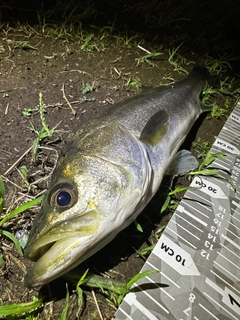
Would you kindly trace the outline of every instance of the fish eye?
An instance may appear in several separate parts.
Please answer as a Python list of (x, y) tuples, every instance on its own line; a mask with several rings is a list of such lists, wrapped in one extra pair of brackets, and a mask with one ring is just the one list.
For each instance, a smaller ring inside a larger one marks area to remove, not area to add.
[(50, 204), (54, 209), (59, 211), (68, 209), (70, 208), (76, 203), (77, 199), (76, 191), (74, 187), (68, 184), (59, 184), (52, 189), (50, 193)]
[(71, 197), (72, 197), (70, 193), (67, 191), (63, 190), (58, 193), (57, 194), (55, 199), (56, 203), (59, 207), (64, 207), (68, 206), (71, 202)]

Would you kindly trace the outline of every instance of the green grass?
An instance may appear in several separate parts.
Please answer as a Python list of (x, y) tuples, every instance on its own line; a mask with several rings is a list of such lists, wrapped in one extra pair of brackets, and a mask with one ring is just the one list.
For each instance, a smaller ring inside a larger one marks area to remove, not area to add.
[(1, 306), (0, 304), (0, 317), (2, 317), (4, 316), (6, 320), (14, 320), (14, 316), (19, 316), (24, 314), (24, 319), (32, 320), (37, 319), (37, 318), (29, 314), (41, 306), (42, 302), (43, 302), (41, 298), (34, 297), (32, 302), (19, 303)]
[[(156, 270), (148, 270), (137, 274), (131, 278), (129, 282), (126, 283), (121, 286), (116, 285), (114, 289), (110, 287), (107, 291), (106, 289), (102, 287), (101, 283), (99, 283), (99, 287), (100, 287), (102, 292), (106, 297), (107, 301), (112, 305), (116, 307), (120, 307), (119, 306), (123, 300), (127, 293), (131, 292), (131, 287), (139, 281), (139, 280), (144, 278), (149, 275), (158, 273), (160, 271)], [(116, 282), (112, 281), (113, 285), (114, 284)]]
[(127, 87), (129, 86), (137, 90), (139, 90), (142, 86), (142, 85), (139, 79), (135, 78), (130, 78), (126, 79), (126, 81), (125, 86)]
[[(0, 175), (0, 238), (6, 238), (13, 242), (20, 256), (24, 255), (23, 254), (21, 245), (14, 235), (5, 228), (5, 224), (15, 217), (27, 210), (28, 210), (37, 204), (42, 200), (42, 196), (35, 199), (27, 202), (17, 207), (17, 208), (6, 214), (4, 214), (5, 194), (5, 188), (3, 180)], [(32, 302), (20, 303), (12, 304), (8, 305), (0, 306), (0, 316), (5, 316), (7, 320), (14, 319), (10, 316), (15, 315), (26, 314), (38, 308), (42, 303), (42, 299), (34, 298)], [(5, 262), (4, 256), (0, 256), (0, 266), (4, 264)], [(25, 315), (25, 319), (35, 319), (29, 315)]]
[[(76, 291), (78, 296), (78, 305), (80, 310), (83, 305), (83, 291), (82, 287), (86, 287), (100, 289), (107, 299), (111, 305), (118, 307), (127, 293), (130, 292), (132, 285), (136, 283), (139, 280), (143, 278), (152, 274), (160, 272), (156, 270), (150, 270), (137, 274), (133, 277), (126, 283), (118, 280), (110, 279), (105, 276), (100, 276), (92, 273), (87, 270), (83, 271), (84, 270), (79, 270), (77, 274), (75, 271), (69, 271), (64, 277), (69, 281), (73, 283), (77, 283), (76, 287)], [(82, 273), (82, 275), (79, 280), (79, 273)]]
[(192, 146), (195, 150), (199, 159), (205, 158), (211, 147), (211, 145), (209, 141), (206, 141), (199, 137), (198, 136), (197, 140), (192, 142)]
[(41, 127), (40, 130), (37, 130), (32, 123), (30, 129), (36, 136), (35, 140), (33, 141), (32, 152), (32, 159), (33, 163), (36, 163), (39, 158), (41, 154), (39, 150), (39, 147), (42, 140), (46, 138), (51, 137), (54, 131), (49, 129), (47, 124), (46, 123), (45, 117), (46, 109), (43, 100), (42, 93), (39, 93), (39, 111), (41, 123)]
[(16, 41), (15, 48), (17, 48), (25, 50), (31, 49), (32, 50), (39, 50), (34, 46), (33, 46), (27, 41)]
[(69, 305), (69, 291), (67, 286), (66, 288), (66, 292), (65, 305), (61, 314), (60, 319), (60, 320), (64, 320), (68, 319), (67, 316)]
[(89, 93), (95, 90), (95, 82), (90, 83), (86, 82), (88, 83), (84, 84), (81, 90), (81, 91), (83, 95), (87, 93)]
[[(224, 159), (225, 158), (225, 154), (224, 152), (220, 152), (213, 154), (209, 151), (205, 150), (209, 148), (209, 144), (205, 145), (205, 149), (203, 154), (201, 154), (201, 157), (205, 156), (202, 161), (198, 168), (194, 170), (187, 173), (186, 174), (190, 181), (196, 176), (200, 177), (203, 176), (217, 176), (222, 178), (228, 181), (233, 187), (233, 184), (231, 178), (229, 174), (210, 165), (218, 158), (220, 158)], [(160, 213), (162, 213), (166, 211), (170, 211), (171, 212), (175, 211), (178, 205), (178, 201), (176, 201), (173, 197), (174, 195), (178, 193), (187, 191), (192, 186), (177, 187), (173, 189), (172, 190), (173, 184), (173, 180), (172, 180), (169, 188), (170, 190), (162, 207), (160, 211)]]
[(130, 49), (134, 47), (136, 44), (136, 39), (140, 36), (136, 35), (132, 36), (133, 37), (128, 37), (127, 33), (123, 40), (124, 44), (124, 46), (125, 46)]
[(22, 186), (22, 188), (28, 190), (30, 187), (30, 185), (28, 181), (30, 173), (29, 175), (29, 171), (25, 165), (24, 165), (20, 167), (19, 170), (21, 176), (23, 181)]
[(43, 196), (41, 196), (35, 199), (29, 201), (17, 207), (17, 208), (10, 212), (6, 214), (5, 214), (3, 218), (2, 216), (4, 212), (3, 208), (5, 200), (5, 189), (3, 180), (0, 176), (0, 238), (2, 237), (6, 237), (11, 240), (14, 244), (17, 250), (20, 255), (23, 255), (22, 249), (20, 244), (19, 242), (13, 234), (4, 228), (4, 224), (5, 224), (10, 220), (20, 214), (27, 210), (28, 210), (40, 202), (43, 198)]
[[(136, 275), (132, 278), (126, 283), (110, 279), (103, 276), (99, 276), (92, 274), (88, 274), (88, 270), (86, 270), (77, 282), (76, 288), (76, 292), (78, 297), (78, 313), (80, 313), (83, 307), (84, 301), (83, 291), (82, 286), (85, 287), (96, 288), (100, 290), (105, 295), (108, 302), (116, 307), (118, 307), (123, 300), (126, 294), (130, 292), (133, 284), (137, 283), (137, 281), (143, 278), (152, 274), (160, 272), (156, 270), (148, 270), (143, 272)], [(32, 302), (19, 303), (0, 306), (0, 316), (6, 316), (7, 320), (14, 319), (10, 316), (18, 315), (17, 316), (24, 314), (24, 319), (32, 320), (36, 318), (30, 314), (32, 312), (41, 306), (43, 301), (42, 298), (38, 298), (34, 297)], [(69, 291), (67, 286), (66, 291), (65, 305), (60, 316), (60, 320), (64, 320), (68, 319), (69, 297)], [(66, 278), (74, 283), (79, 276), (72, 272), (68, 274), (67, 273)]]
[(207, 116), (207, 118), (211, 118), (210, 117), (218, 119), (223, 118), (227, 118), (229, 114), (229, 106), (230, 106), (227, 102), (228, 100), (226, 99), (225, 105), (222, 107), (221, 108), (218, 104), (214, 103), (213, 103), (212, 107), (211, 114)]
[(232, 58), (229, 54), (229, 56), (226, 54), (222, 54), (224, 55), (220, 55), (218, 58), (214, 58), (209, 55), (206, 55), (205, 59), (206, 61), (206, 66), (209, 70), (210, 73), (219, 74), (220, 74), (227, 71), (232, 70), (232, 68), (231, 63), (236, 60), (236, 58)]
[(175, 48), (169, 49), (169, 55), (168, 62), (174, 67), (174, 71), (177, 71), (178, 73), (187, 75), (188, 73), (184, 66), (186, 66), (191, 63), (193, 62), (191, 61), (189, 61), (183, 56), (179, 53), (180, 49), (183, 44), (183, 42)]
[(30, 117), (32, 113), (32, 109), (30, 108), (24, 108), (23, 112), (22, 110), (22, 115), (25, 117)]
[(140, 65), (145, 63), (152, 67), (154, 67), (157, 65), (154, 63), (154, 59), (156, 59), (163, 55), (163, 53), (159, 52), (150, 52), (148, 53), (137, 59), (136, 58), (137, 62), (137, 65)]

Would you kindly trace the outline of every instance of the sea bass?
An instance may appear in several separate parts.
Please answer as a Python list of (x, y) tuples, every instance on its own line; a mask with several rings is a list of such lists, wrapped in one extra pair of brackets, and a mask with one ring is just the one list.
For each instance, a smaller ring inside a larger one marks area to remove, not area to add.
[(25, 285), (30, 288), (37, 288), (62, 275), (84, 261), (112, 240), (119, 232), (133, 221), (148, 203), (160, 186), (163, 177), (173, 160), (181, 167), (176, 170), (182, 172), (193, 160), (188, 152), (181, 152), (176, 156), (178, 150), (195, 121), (204, 110), (200, 103), (199, 96), (207, 82), (208, 74), (205, 69), (196, 67), (185, 79), (170, 86), (151, 89), (147, 89), (140, 94), (112, 107), (105, 113), (83, 125), (71, 142), (65, 146), (61, 153), (53, 173), (48, 191), (43, 201), (41, 209), (37, 216), (31, 231), (25, 251), (25, 257), (36, 262), (25, 276)]

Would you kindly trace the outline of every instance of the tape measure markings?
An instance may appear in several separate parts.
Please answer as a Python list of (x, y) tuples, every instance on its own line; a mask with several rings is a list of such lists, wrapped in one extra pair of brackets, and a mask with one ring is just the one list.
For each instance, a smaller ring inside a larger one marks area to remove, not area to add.
[(237, 143), (237, 139), (239, 138), (240, 134), (238, 129), (236, 128), (238, 127), (234, 127), (228, 128), (229, 127), (224, 127), (222, 133), (222, 137), (223, 141), (226, 136), (229, 141), (229, 138)]
[(236, 122), (234, 123), (240, 123), (240, 113), (239, 113), (235, 111), (230, 115), (230, 119), (234, 122), (232, 123)]
[(239, 320), (240, 319), (236, 317), (221, 304), (214, 299), (213, 300), (212, 296), (205, 292), (203, 292), (204, 295), (215, 304), (222, 309), (232, 317), (231, 319)]
[[(181, 224), (181, 226), (177, 220), (176, 222), (173, 218), (169, 223), (172, 223), (176, 225), (176, 227), (178, 227), (183, 230), (187, 233), (192, 237), (193, 237), (198, 240), (201, 240), (196, 234), (192, 233), (189, 229), (184, 226), (186, 225)], [(176, 215), (175, 218), (177, 217)], [(188, 226), (189, 228), (189, 223)]]
[(224, 259), (228, 261), (231, 265), (234, 265), (232, 266), (238, 269), (240, 267), (234, 263), (228, 258), (220, 252), (217, 252), (219, 256), (220, 256)]
[(217, 278), (219, 278), (220, 281), (225, 283), (226, 284), (238, 293), (240, 294), (240, 291), (236, 288), (233, 286), (219, 275), (219, 274), (216, 273), (212, 270), (209, 271)]
[[(186, 202), (195, 204), (190, 206), (192, 207), (190, 208), (194, 209), (194, 213), (196, 211), (201, 214), (200, 215), (205, 217), (209, 219), (209, 216), (207, 212), (205, 215), (204, 211), (208, 211), (211, 212), (211, 201), (210, 197), (206, 198), (207, 197), (203, 194), (197, 194), (196, 191), (201, 188), (202, 188), (202, 184), (201, 182), (202, 178), (200, 178), (200, 182), (198, 183), (196, 183), (196, 179), (194, 184), (198, 184), (193, 187), (192, 184), (190, 190), (189, 188), (187, 194), (184, 195), (184, 205), (185, 203)], [(197, 210), (196, 208), (197, 206)]]
[[(217, 317), (206, 308), (200, 303), (199, 302), (199, 306), (205, 311), (212, 317), (211, 319), (212, 319), (220, 320), (222, 320)], [(205, 317), (202, 319), (207, 319)]]
[[(222, 149), (223, 150), (233, 154), (239, 155), (240, 153), (239, 149), (234, 145), (234, 140), (232, 143), (226, 142), (228, 141), (225, 141), (229, 139), (229, 135), (226, 135), (226, 140), (225, 140), (218, 138), (216, 139), (214, 143), (215, 145), (216, 146)], [(236, 137), (235, 134), (234, 137)]]
[[(240, 231), (240, 228), (239, 228), (229, 220), (228, 219), (228, 223), (233, 227)], [(233, 218), (235, 218), (234, 215)], [(240, 222), (240, 221), (239, 220), (239, 222)]]
[(236, 235), (238, 234), (236, 234), (228, 228), (229, 229), (225, 228), (226, 231), (232, 234), (235, 238), (235, 241), (238, 237), (238, 239), (240, 238)]
[[(193, 215), (190, 211), (190, 210), (185, 209), (186, 205), (184, 208), (181, 204), (178, 206), (179, 210), (177, 210), (181, 213), (185, 214), (192, 219), (192, 220), (197, 221), (197, 222), (205, 227), (207, 227), (208, 223), (204, 221), (195, 215)], [(200, 211), (196, 210), (200, 214), (201, 214), (205, 217), (209, 219), (209, 217), (204, 214), (203, 215)], [(203, 233), (203, 230), (199, 228), (200, 226), (199, 227), (195, 225), (196, 228), (201, 230)], [(189, 207), (191, 207), (190, 204)], [(193, 222), (192, 223), (193, 225)]]
[[(180, 216), (177, 212), (175, 215), (175, 218), (177, 218), (184, 221), (184, 223), (186, 223), (191, 226), (199, 232), (203, 233), (203, 230), (198, 227), (192, 223), (188, 220), (183, 217), (183, 215)], [(184, 211), (180, 212), (183, 213), (184, 213)]]
[(145, 271), (153, 268), (161, 270), (158, 274), (149, 276), (138, 281), (134, 287), (135, 291), (127, 295), (115, 315), (115, 319), (120, 320), (131, 319), (136, 320), (140, 319), (183, 320), (198, 319), (211, 320), (226, 320), (239, 319), (240, 309), (240, 174), (240, 132), (239, 128), (240, 120), (240, 104), (238, 104), (231, 115), (211, 148), (211, 153), (222, 152), (226, 155), (224, 159), (216, 158), (209, 168), (213, 167), (230, 173), (235, 189), (228, 180), (218, 176), (212, 177), (207, 176), (194, 178), (192, 183), (152, 252), (141, 270)]
[[(229, 136), (230, 134), (230, 137), (235, 137), (233, 138), (239, 137), (239, 132), (237, 128), (235, 129), (236, 128), (231, 128), (231, 129), (226, 127), (225, 126), (224, 131), (228, 131), (224, 134)], [(224, 138), (224, 135), (223, 136)]]
[[(240, 279), (229, 271), (229, 270), (225, 268), (222, 264), (223, 263), (225, 262), (222, 260), (221, 259), (221, 264), (217, 262), (218, 261), (214, 261), (212, 262), (220, 268), (219, 270), (220, 272), (220, 269), (225, 272), (224, 274), (229, 277), (232, 281), (234, 281), (234, 277), (237, 281), (240, 281)], [(231, 266), (227, 265), (228, 268)]]
[[(226, 153), (226, 151), (223, 152), (225, 152), (225, 156), (224, 159), (220, 158), (221, 157), (216, 158), (210, 166), (210, 167), (217, 168), (217, 166), (219, 166), (225, 170), (230, 171), (233, 165), (234, 165), (235, 157), (235, 156), (229, 153)], [(212, 146), (211, 151), (214, 155), (214, 153), (222, 152), (224, 150), (217, 148), (213, 147)]]

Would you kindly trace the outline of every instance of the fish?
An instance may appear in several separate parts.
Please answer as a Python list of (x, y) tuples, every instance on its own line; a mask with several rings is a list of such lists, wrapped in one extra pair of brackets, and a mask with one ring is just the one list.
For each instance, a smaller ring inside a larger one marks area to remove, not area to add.
[(186, 150), (178, 151), (193, 125), (202, 112), (209, 111), (209, 107), (201, 104), (200, 95), (209, 78), (209, 72), (203, 67), (194, 67), (187, 77), (173, 84), (156, 88), (147, 88), (140, 93), (113, 106), (99, 116), (91, 119), (77, 131), (70, 143), (66, 144), (60, 154), (40, 210), (34, 221), (24, 253), (25, 258), (35, 262), (25, 276), (24, 285), (29, 288), (38, 288), (51, 281), (63, 275), (87, 259), (107, 244), (122, 230), (132, 223), (149, 202), (158, 189), (165, 174), (170, 171), (180, 173), (185, 171), (189, 168), (197, 168), (196, 159)]

